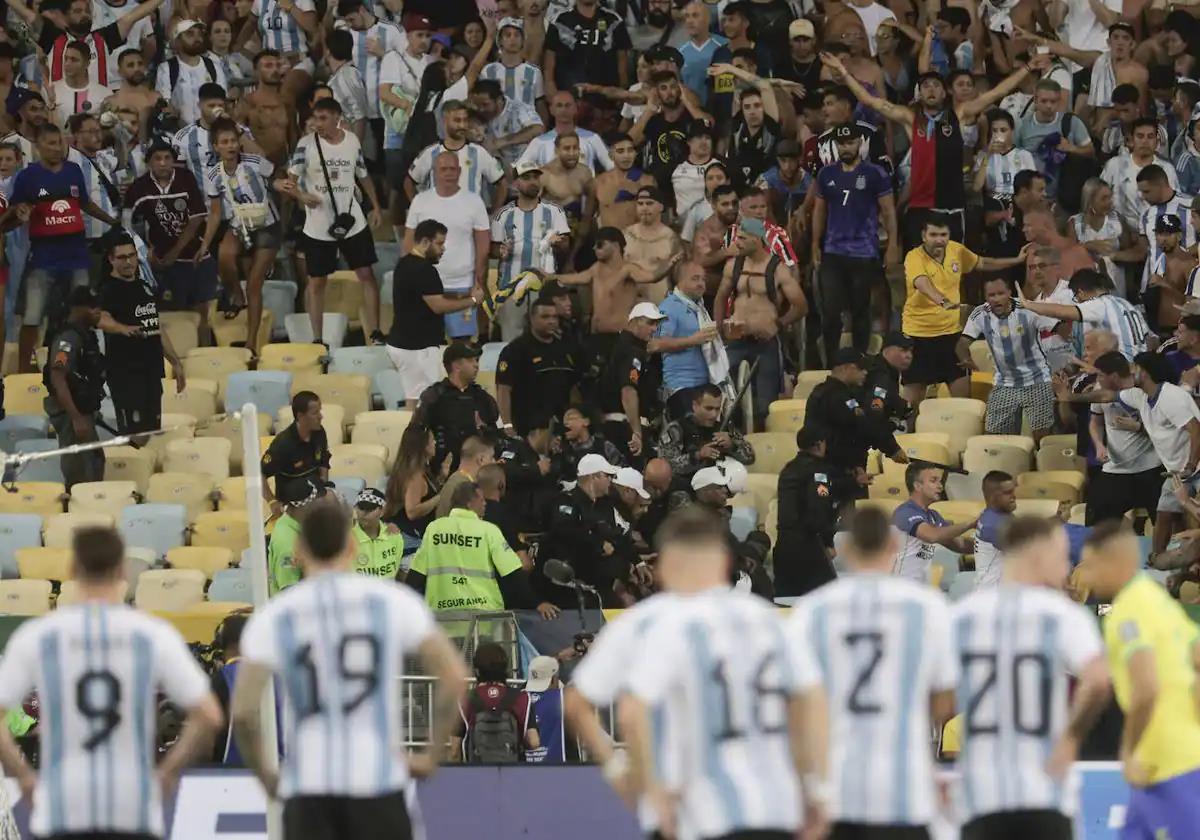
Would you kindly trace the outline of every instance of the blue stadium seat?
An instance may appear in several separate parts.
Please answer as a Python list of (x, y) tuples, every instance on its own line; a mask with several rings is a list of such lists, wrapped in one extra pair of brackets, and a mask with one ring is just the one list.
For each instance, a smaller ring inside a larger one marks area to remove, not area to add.
[[(328, 369), (328, 373), (348, 373), (365, 375), (374, 382), (375, 375), (380, 371), (394, 369), (385, 347), (381, 346), (358, 346), (356, 347), (343, 347), (331, 351), (331, 362)], [(378, 393), (373, 388), (373, 394)]]
[(957, 601), (974, 591), (977, 572), (967, 571), (962, 571), (955, 576), (949, 587), (948, 596), (951, 601)]
[(403, 383), (400, 373), (393, 369), (388, 369), (377, 372), (374, 377), (372, 391), (380, 395), (382, 399), (382, 409), (387, 410), (406, 409), (406, 397)]
[(7, 452), (16, 451), (17, 441), (43, 438), (47, 438), (49, 431), (49, 424), (46, 416), (34, 415), (11, 414), (0, 420), (0, 451)]
[(274, 418), (282, 407), (290, 404), (290, 392), (293, 376), (290, 372), (267, 370), (265, 371), (246, 371), (233, 373), (228, 376), (225, 397), (225, 403), (229, 410), (238, 410), (247, 402), (255, 404), (259, 412)]
[(366, 486), (365, 480), (361, 478), (345, 477), (331, 479), (335, 491), (342, 500), (348, 505), (352, 506), (357, 496)]
[(941, 545), (935, 545), (932, 559), (932, 563), (944, 569), (940, 587), (944, 591), (949, 591), (952, 582), (959, 572), (960, 555)]
[(295, 304), (298, 291), (298, 287), (294, 282), (283, 280), (268, 280), (264, 282), (262, 291), (264, 311), (272, 311), (273, 317), (272, 338), (282, 338), (285, 334), (285, 320), (287, 316), (295, 312)]
[(35, 514), (0, 514), (0, 578), (15, 578), (19, 576), (14, 552), (19, 548), (36, 547), (42, 545), (42, 536), (43, 518)]
[(735, 538), (739, 541), (745, 540), (752, 531), (756, 529), (758, 524), (756, 507), (733, 507), (730, 522), (730, 528)]
[(162, 559), (169, 549), (184, 545), (187, 526), (187, 510), (185, 505), (148, 503), (128, 506), (122, 509), (118, 529), (127, 545), (150, 549), (154, 551), (157, 558)]
[[(61, 465), (61, 456), (27, 462), (22, 468), (18, 476), (20, 481), (44, 481), (64, 483)], [(57, 449), (58, 445), (55, 439), (38, 438), (17, 441), (15, 448), (16, 453), (46, 452)]]
[[(345, 314), (325, 312), (323, 316), (322, 325), (322, 337), (325, 343), (333, 350), (340, 349), (343, 345), (348, 331), (349, 321)], [(285, 323), (288, 341), (301, 344), (312, 343), (314, 338), (309, 313), (295, 313), (287, 316)]]
[(499, 358), (501, 352), (507, 344), (507, 342), (488, 342), (483, 345), (482, 352), (479, 362), (481, 371), (496, 371)]
[(241, 568), (232, 568), (218, 571), (214, 575), (208, 593), (208, 600), (216, 602), (238, 602), (252, 604), (253, 600), (250, 579), (248, 570)]

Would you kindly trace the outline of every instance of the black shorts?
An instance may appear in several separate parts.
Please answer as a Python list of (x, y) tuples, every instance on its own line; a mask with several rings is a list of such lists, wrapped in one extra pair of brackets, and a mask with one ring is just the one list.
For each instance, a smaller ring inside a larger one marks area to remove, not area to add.
[(902, 374), (903, 384), (934, 385), (945, 382), (950, 383), (968, 375), (968, 371), (960, 365), (955, 350), (960, 334), (924, 338), (912, 336), (913, 348), (913, 356), (910, 368)]
[(115, 411), (118, 430), (123, 434), (145, 432), (158, 429), (161, 425), (163, 386), (161, 378), (155, 375), (133, 374), (114, 377), (110, 376), (107, 383)]
[(351, 270), (373, 266), (377, 260), (372, 233), (368, 226), (357, 234), (341, 240), (318, 240), (305, 236), (302, 247), (306, 262), (307, 272), (310, 277), (326, 277), (338, 270), (338, 258), (340, 253)]
[(977, 817), (964, 825), (961, 832), (961, 840), (1010, 840), (1015, 837), (1024, 840), (1073, 840), (1073, 828), (1071, 819), (1059, 811), (1046, 809), (1000, 812)]
[(283, 832), (285, 840), (386, 840), (413, 840), (412, 824), (408, 811), (405, 793), (401, 791), (375, 798), (362, 798), (335, 796), (298, 796), (285, 801), (283, 811)]
[(926, 826), (868, 824), (864, 823), (837, 822), (832, 825), (829, 836), (830, 840), (929, 840), (930, 835)]

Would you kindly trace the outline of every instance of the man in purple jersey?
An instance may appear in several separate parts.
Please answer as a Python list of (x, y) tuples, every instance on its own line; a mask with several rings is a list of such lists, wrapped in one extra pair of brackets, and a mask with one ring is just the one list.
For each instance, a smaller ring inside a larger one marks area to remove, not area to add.
[(824, 167), (818, 171), (812, 229), (813, 262), (818, 268), (819, 301), (826, 358), (832, 358), (839, 348), (843, 312), (850, 311), (854, 346), (860, 353), (866, 351), (870, 336), (870, 305), (872, 288), (883, 280), (879, 264), (879, 222), (881, 216), (887, 236), (885, 265), (898, 265), (900, 258), (896, 215), (891, 179), (880, 166), (860, 159), (861, 133), (855, 125), (842, 125), (833, 130), (839, 161)]

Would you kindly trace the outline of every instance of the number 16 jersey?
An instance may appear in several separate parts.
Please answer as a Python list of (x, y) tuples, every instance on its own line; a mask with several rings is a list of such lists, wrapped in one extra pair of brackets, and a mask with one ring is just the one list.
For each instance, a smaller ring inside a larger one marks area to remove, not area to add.
[(0, 662), (0, 708), (19, 707), (30, 690), (39, 693), (40, 772), (31, 815), (31, 832), (38, 837), (80, 833), (163, 834), (161, 795), (154, 769), (158, 691), (185, 710), (196, 707), (209, 693), (209, 682), (177, 631), (163, 620), (124, 606), (96, 604), (61, 607), (52, 614), (24, 624), (10, 638)]

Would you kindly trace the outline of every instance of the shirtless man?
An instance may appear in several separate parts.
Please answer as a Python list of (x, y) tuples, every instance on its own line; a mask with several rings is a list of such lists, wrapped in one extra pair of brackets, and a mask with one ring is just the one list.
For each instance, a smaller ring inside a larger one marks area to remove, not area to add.
[[(555, 158), (542, 167), (540, 180), (543, 198), (559, 205), (566, 215), (576, 249), (586, 240), (590, 229), (593, 209), (588, 197), (593, 194), (594, 176), (588, 167), (580, 165), (581, 151), (579, 137), (574, 131), (557, 134), (554, 142)], [(574, 262), (574, 250), (569, 259)]]
[(238, 122), (248, 126), (255, 140), (263, 151), (263, 155), (277, 167), (286, 165), (290, 150), (294, 147), (298, 139), (296, 114), (292, 101), (284, 95), (282, 88), (285, 70), (279, 54), (276, 50), (267, 49), (258, 53), (254, 62), (256, 88), (241, 99), (237, 114)]
[(738, 255), (736, 243), (727, 246), (723, 243), (727, 232), (736, 224), (739, 213), (737, 191), (732, 185), (726, 184), (716, 188), (710, 200), (714, 214), (697, 226), (693, 240), (693, 259), (706, 271), (706, 296), (710, 303), (720, 285), (726, 261)]
[(596, 177), (592, 183), (594, 201), (588, 200), (588, 206), (598, 209), (600, 226), (625, 229), (637, 220), (635, 200), (637, 191), (643, 186), (656, 186), (655, 179), (636, 165), (638, 154), (637, 149), (628, 135), (620, 134), (608, 148), (615, 167)]
[(1157, 322), (1158, 332), (1164, 337), (1174, 333), (1180, 318), (1180, 307), (1187, 299), (1185, 292), (1189, 275), (1197, 263), (1196, 259), (1180, 246), (1183, 228), (1180, 218), (1173, 214), (1165, 214), (1158, 217), (1155, 223), (1154, 232), (1158, 253), (1155, 264), (1151, 266), (1150, 286), (1160, 288)]
[(1094, 268), (1096, 261), (1086, 249), (1069, 238), (1058, 233), (1052, 211), (1044, 205), (1027, 210), (1022, 218), (1023, 226), (1023, 234), (1027, 242), (1037, 245), (1055, 248), (1059, 252), (1061, 276), (1069, 278), (1078, 270)]
[[(626, 257), (645, 271), (660, 278), (665, 278), (670, 268), (682, 255), (683, 243), (677, 233), (662, 221), (664, 206), (662, 197), (656, 187), (641, 187), (636, 194), (636, 222), (623, 230), (627, 242)], [(659, 303), (665, 298), (668, 290), (665, 279), (661, 279), (654, 284), (638, 289), (638, 299)]]
[[(735, 375), (743, 361), (758, 364), (753, 383), (753, 401), (756, 426), (762, 426), (770, 403), (777, 398), (782, 389), (782, 371), (779, 333), (808, 313), (808, 303), (792, 271), (765, 247), (766, 227), (760, 219), (743, 218), (737, 230), (736, 243), (737, 255), (726, 262), (714, 304), (714, 318), (718, 328), (726, 338), (730, 369)], [(726, 319), (727, 303), (732, 294), (734, 298), (732, 316)]]
[(135, 111), (138, 116), (138, 140), (149, 140), (149, 122), (162, 100), (161, 95), (148, 84), (148, 77), (145, 60), (141, 53), (128, 48), (119, 55), (117, 69), (124, 84), (104, 101), (104, 109), (119, 113), (123, 111)]

